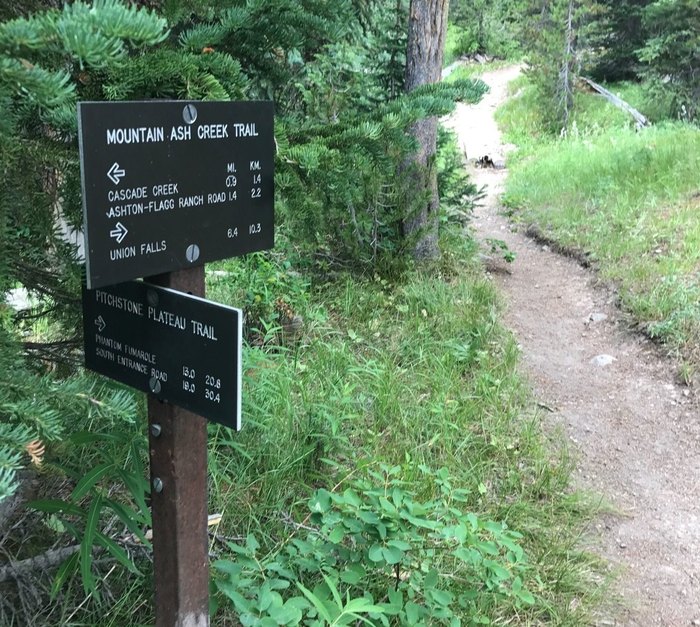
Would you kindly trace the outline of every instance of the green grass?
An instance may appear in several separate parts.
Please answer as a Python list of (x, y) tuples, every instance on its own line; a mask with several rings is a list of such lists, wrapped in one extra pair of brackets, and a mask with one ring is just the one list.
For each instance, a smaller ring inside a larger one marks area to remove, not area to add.
[[(606, 587), (598, 582), (599, 565), (581, 550), (580, 535), (594, 508), (583, 496), (570, 491), (571, 464), (557, 434), (545, 438), (528, 389), (517, 373), (518, 348), (499, 322), (500, 307), (494, 288), (473, 258), (477, 248), (460, 233), (445, 236), (442, 264), (424, 272), (412, 272), (398, 283), (347, 275), (312, 289), (307, 279), (273, 256), (259, 255), (218, 263), (208, 275), (208, 292), (222, 302), (246, 303), (251, 311), (270, 315), (244, 352), (244, 428), (237, 434), (217, 425), (210, 425), (209, 469), (210, 511), (223, 513), (217, 533), (239, 544), (249, 533), (255, 535), (266, 560), (279, 553), (308, 525), (308, 500), (319, 487), (338, 494), (357, 480), (369, 481), (384, 467), (393, 467), (394, 479), (422, 501), (466, 495), (453, 503), (484, 520), (500, 521), (521, 534), (526, 557), (523, 584), (536, 596), (534, 605), (518, 604), (513, 598), (483, 595), (482, 612), (495, 623), (589, 625), (590, 611), (604, 600)], [(150, 563), (142, 557), (137, 560), (143, 578), (101, 566), (99, 582), (109, 570), (107, 605), (84, 599), (78, 577), (69, 581), (57, 604), (37, 612), (68, 625), (148, 624), (151, 620)], [(292, 341), (284, 341), (274, 310), (281, 300), (305, 318), (303, 335)], [(62, 465), (90, 469), (95, 450), (87, 448), (79, 462), (67, 461), (78, 452), (65, 450)], [(214, 624), (235, 624), (232, 607), (224, 600)], [(223, 542), (212, 540), (211, 550), (221, 559), (237, 559)], [(145, 446), (143, 430), (132, 424), (129, 431)], [(378, 571), (371, 581), (381, 589), (386, 576)], [(306, 574), (305, 584), (311, 589), (318, 574)], [(446, 582), (459, 574), (449, 569), (443, 574)], [(431, 558), (438, 567), (443, 561), (439, 551)], [(446, 494), (444, 477), (452, 487)]]
[(480, 78), (484, 73), (504, 67), (511, 64), (511, 61), (503, 60), (494, 60), (482, 64), (475, 62), (466, 63), (458, 67), (446, 78), (444, 82), (452, 82), (460, 80)]
[[(519, 79), (519, 95), (499, 111), (499, 119), (509, 139), (521, 147), (510, 161), (511, 170), (507, 185), (506, 202), (525, 221), (537, 224), (544, 233), (564, 246), (588, 252), (603, 277), (618, 287), (621, 302), (646, 332), (663, 340), (682, 355), (691, 369), (700, 363), (700, 289), (698, 279), (700, 268), (700, 204), (697, 174), (700, 164), (700, 129), (678, 123), (663, 123), (636, 133), (623, 114), (595, 96), (580, 94), (575, 126), (567, 139), (557, 139), (546, 136), (534, 95), (524, 79)], [(643, 93), (639, 87), (623, 86), (623, 96), (632, 102), (635, 95), (641, 100)]]
[[(224, 513), (223, 534), (242, 535), (253, 532), (274, 552), (285, 544), (289, 529), (283, 521), (302, 516), (311, 488), (343, 489), (349, 479), (385, 463), (401, 467), (401, 477), (425, 498), (433, 498), (437, 486), (420, 475), (419, 467), (446, 468), (454, 484), (469, 491), (468, 509), (524, 533), (531, 566), (528, 583), (539, 598), (536, 606), (518, 611), (523, 621), (550, 620), (559, 624), (580, 624), (597, 593), (586, 586), (592, 562), (577, 550), (577, 529), (590, 510), (568, 488), (570, 466), (565, 451), (553, 452), (546, 445), (527, 391), (515, 370), (519, 354), (512, 338), (500, 327), (495, 290), (473, 265), (456, 258), (441, 275), (415, 273), (398, 286), (379, 279), (361, 280), (350, 276), (314, 291), (303, 313), (308, 326), (300, 343), (280, 349), (249, 348), (246, 353), (244, 429), (238, 436), (217, 428), (211, 455), (214, 509)], [(493, 607), (493, 618), (513, 616), (513, 606)], [(220, 280), (215, 288), (221, 296), (226, 288)]]

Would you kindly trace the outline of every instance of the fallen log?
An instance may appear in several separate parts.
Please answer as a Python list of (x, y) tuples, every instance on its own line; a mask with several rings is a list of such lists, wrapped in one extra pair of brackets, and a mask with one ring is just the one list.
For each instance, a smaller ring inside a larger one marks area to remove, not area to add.
[(38, 570), (45, 571), (56, 567), (73, 554), (80, 550), (80, 545), (75, 545), (62, 548), (48, 550), (42, 554), (21, 561), (11, 562), (4, 566), (0, 567), (0, 583), (26, 575), (33, 571)]
[[(52, 569), (59, 565), (80, 550), (81, 546), (77, 544), (60, 548), (50, 549), (39, 555), (19, 561), (13, 561), (0, 565), (0, 584), (13, 579), (17, 579), (27, 575), (36, 570), (44, 571)], [(138, 537), (131, 535), (124, 538), (115, 539), (120, 545), (142, 546)], [(222, 519), (222, 514), (217, 513), (208, 515), (207, 527), (217, 527)], [(93, 554), (101, 554), (105, 551), (101, 547), (93, 546)], [(148, 529), (145, 534), (147, 540), (152, 540), (152, 530)], [(242, 538), (227, 538), (227, 540), (242, 541)], [(215, 532), (210, 532), (210, 535), (215, 536)]]
[(635, 119), (637, 128), (642, 128), (650, 125), (649, 121), (645, 116), (622, 99), (600, 85), (585, 77), (578, 77), (584, 82), (614, 105), (630, 114)]

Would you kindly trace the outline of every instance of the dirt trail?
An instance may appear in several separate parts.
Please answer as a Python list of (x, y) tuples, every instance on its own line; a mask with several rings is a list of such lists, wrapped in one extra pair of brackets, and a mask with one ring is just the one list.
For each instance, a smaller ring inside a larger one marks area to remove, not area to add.
[(520, 70), (511, 67), (487, 73), (483, 78), (492, 90), (478, 106), (461, 105), (448, 123), (458, 132), (477, 185), (488, 185), (488, 197), (476, 212), (473, 224), (478, 239), (495, 238), (503, 240), (517, 256), (510, 268), (498, 261), (488, 262), (507, 303), (506, 323), (514, 330), (523, 352), (523, 366), (542, 405), (551, 409), (547, 419), (553, 425), (560, 425), (577, 457), (577, 486), (598, 493), (616, 508), (620, 515), (600, 517), (593, 532), (593, 548), (620, 569), (617, 593), (623, 597), (623, 607), (613, 615), (599, 618), (597, 625), (670, 626), (700, 625), (700, 425), (698, 408), (689, 390), (674, 381), (674, 367), (646, 340), (625, 330), (624, 317), (616, 307), (612, 293), (596, 284), (595, 274), (520, 233), (499, 212), (499, 200), (507, 174), (506, 170), (474, 168), (474, 159), (488, 154), (496, 163), (504, 161), (506, 150), (493, 117), (494, 109), (506, 99), (506, 85)]

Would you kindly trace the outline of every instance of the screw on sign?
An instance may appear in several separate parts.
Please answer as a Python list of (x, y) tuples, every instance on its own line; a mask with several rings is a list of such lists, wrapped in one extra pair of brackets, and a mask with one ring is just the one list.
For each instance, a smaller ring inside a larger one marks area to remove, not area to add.
[(184, 108), (183, 113), (183, 117), (184, 121), (188, 124), (192, 124), (196, 121), (197, 117), (197, 111), (194, 105), (188, 103)]
[(196, 262), (199, 258), (200, 252), (199, 248), (196, 244), (192, 244), (187, 247), (186, 252), (186, 259), (191, 263)]

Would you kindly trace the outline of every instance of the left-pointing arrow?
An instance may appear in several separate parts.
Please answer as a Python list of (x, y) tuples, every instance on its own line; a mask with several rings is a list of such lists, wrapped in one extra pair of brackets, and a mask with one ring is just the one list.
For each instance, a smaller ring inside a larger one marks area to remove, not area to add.
[(116, 223), (116, 227), (109, 232), (110, 237), (116, 239), (117, 243), (121, 244), (128, 232), (127, 228), (120, 222)]
[(121, 178), (125, 176), (125, 171), (116, 161), (108, 171), (107, 176), (114, 184), (118, 184), (120, 182)]
[(95, 320), (95, 323), (98, 328), (99, 332), (101, 332), (105, 329), (106, 325), (106, 323), (101, 315)]

